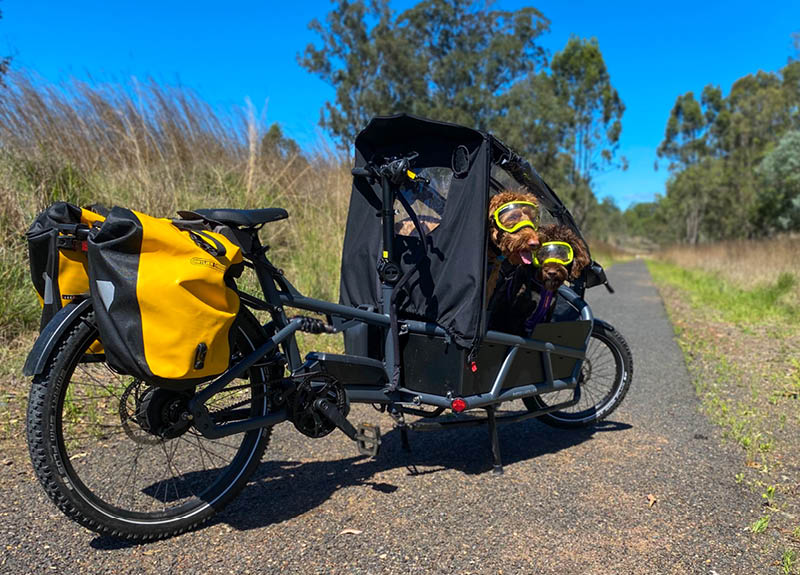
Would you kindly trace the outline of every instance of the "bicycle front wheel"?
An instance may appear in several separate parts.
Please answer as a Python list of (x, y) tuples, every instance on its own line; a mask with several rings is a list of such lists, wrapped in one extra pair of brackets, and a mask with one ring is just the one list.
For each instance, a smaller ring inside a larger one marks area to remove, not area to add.
[[(627, 342), (621, 334), (611, 327), (595, 321), (579, 379), (581, 396), (577, 404), (568, 408), (542, 415), (538, 419), (551, 426), (565, 428), (577, 428), (590, 426), (604, 419), (619, 406), (629, 389), (633, 373), (633, 357)], [(570, 390), (563, 390), (523, 399), (528, 410), (533, 411), (569, 401), (574, 393)]]
[[(91, 310), (64, 338), (42, 374), (34, 379), (30, 392), (27, 422), (28, 443), (34, 469), (50, 498), (68, 517), (97, 532), (132, 540), (147, 540), (181, 533), (206, 521), (240, 491), (259, 462), (269, 440), (271, 429), (265, 428), (215, 440), (202, 437), (181, 414), (194, 391), (176, 392), (150, 386), (146, 382), (114, 372), (102, 361), (93, 361), (88, 349), (99, 336)], [(277, 367), (268, 365), (251, 369), (244, 380), (237, 380), (207, 403), (211, 412), (232, 408), (254, 416), (267, 415), (269, 381), (281, 374)], [(234, 355), (253, 351), (265, 339), (255, 318), (246, 311), (235, 324)]]

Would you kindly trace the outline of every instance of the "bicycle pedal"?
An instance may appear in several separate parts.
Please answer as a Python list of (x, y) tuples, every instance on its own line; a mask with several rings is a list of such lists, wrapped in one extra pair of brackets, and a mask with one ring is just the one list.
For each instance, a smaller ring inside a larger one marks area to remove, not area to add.
[(367, 423), (361, 423), (358, 427), (358, 434), (356, 438), (357, 447), (360, 454), (374, 457), (378, 454), (381, 443), (381, 435), (379, 426)]

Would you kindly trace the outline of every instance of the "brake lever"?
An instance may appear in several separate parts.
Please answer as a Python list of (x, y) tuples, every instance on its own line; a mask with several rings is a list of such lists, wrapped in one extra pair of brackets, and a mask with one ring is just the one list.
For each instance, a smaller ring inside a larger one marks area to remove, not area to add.
[(410, 170), (407, 170), (407, 175), (409, 179), (415, 182), (419, 181), (426, 185), (430, 185), (430, 179), (424, 177)]

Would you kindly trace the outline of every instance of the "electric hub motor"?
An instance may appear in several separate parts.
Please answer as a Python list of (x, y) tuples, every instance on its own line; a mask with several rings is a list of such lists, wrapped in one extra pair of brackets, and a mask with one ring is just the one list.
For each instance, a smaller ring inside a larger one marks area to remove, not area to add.
[[(186, 432), (191, 425), (191, 421), (184, 415), (188, 413), (188, 402), (191, 396), (185, 393), (149, 386), (137, 378), (125, 391), (121, 397), (119, 412), (122, 424), (128, 436), (138, 443), (147, 444), (157, 443), (162, 440), (175, 438)], [(128, 403), (132, 396), (133, 402), (133, 414)], [(131, 423), (137, 424), (139, 431), (135, 430)]]

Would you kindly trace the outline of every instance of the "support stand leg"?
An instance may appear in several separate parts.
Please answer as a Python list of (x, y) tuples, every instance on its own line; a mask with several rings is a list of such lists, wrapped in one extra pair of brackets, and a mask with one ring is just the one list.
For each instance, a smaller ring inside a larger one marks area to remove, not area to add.
[[(410, 455), (411, 451), (408, 432), (409, 428), (405, 421), (404, 413), (395, 407), (390, 407), (388, 412), (395, 421), (395, 428), (400, 431), (401, 443), (402, 450), (408, 455)], [(409, 463), (406, 467), (412, 476), (418, 475), (418, 471), (416, 467), (413, 463)]]
[(410, 445), (408, 435), (408, 430), (407, 426), (403, 424), (403, 425), (399, 426), (401, 437), (401, 444), (403, 451), (407, 452), (411, 452)]
[(498, 475), (503, 474), (503, 470), (500, 453), (499, 441), (495, 416), (496, 406), (492, 406), (486, 407), (488, 419), (488, 425), (490, 437), (492, 458), (493, 462), (493, 474)]
[(402, 411), (393, 406), (388, 409), (389, 415), (395, 420), (395, 428), (400, 431), (401, 441), (401, 446), (403, 451), (407, 452), (411, 452), (408, 433), (408, 426), (405, 421), (404, 414)]

